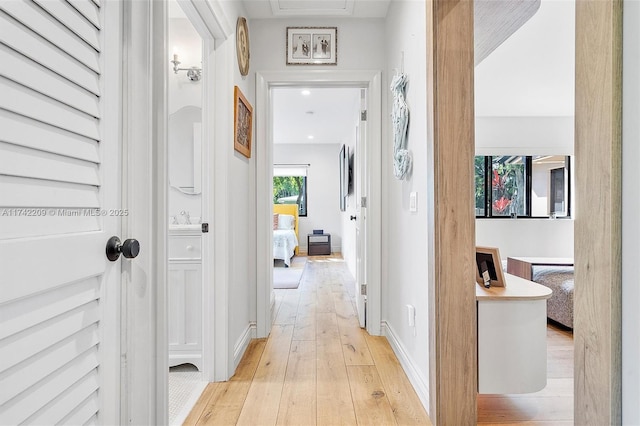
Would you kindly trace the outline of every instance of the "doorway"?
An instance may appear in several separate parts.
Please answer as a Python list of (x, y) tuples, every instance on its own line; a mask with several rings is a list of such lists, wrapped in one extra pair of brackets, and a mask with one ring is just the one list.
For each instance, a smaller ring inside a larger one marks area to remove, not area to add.
[[(367, 105), (369, 119), (366, 123), (369, 137), (367, 141), (369, 148), (365, 154), (368, 167), (364, 179), (367, 183), (366, 203), (369, 209), (365, 226), (367, 235), (371, 236), (368, 241), (369, 255), (366, 262), (367, 276), (372, 277), (368, 285), (368, 317), (367, 330), (374, 335), (380, 335), (380, 233), (372, 230), (380, 228), (380, 195), (381, 191), (380, 168), (381, 96), (380, 72), (308, 72), (287, 72), (257, 73), (256, 104), (256, 133), (257, 137), (256, 150), (257, 169), (256, 173), (257, 215), (256, 231), (257, 237), (257, 337), (267, 337), (271, 328), (273, 304), (272, 247), (272, 233), (271, 229), (273, 182), (273, 119), (274, 115), (271, 92), (273, 88), (292, 87), (304, 88), (313, 87), (341, 87), (366, 88), (371, 96)], [(267, 137), (262, 142), (259, 137)]]

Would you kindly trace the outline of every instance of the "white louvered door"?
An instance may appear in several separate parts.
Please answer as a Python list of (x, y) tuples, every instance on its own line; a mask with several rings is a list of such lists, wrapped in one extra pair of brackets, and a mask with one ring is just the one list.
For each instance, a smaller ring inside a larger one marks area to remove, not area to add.
[(118, 0), (1, 0), (0, 5), (0, 424), (119, 424), (120, 378), (119, 351), (120, 291), (120, 263), (106, 260), (105, 247), (108, 238), (120, 232), (121, 216), (128, 213), (120, 209), (121, 192), (121, 6)]

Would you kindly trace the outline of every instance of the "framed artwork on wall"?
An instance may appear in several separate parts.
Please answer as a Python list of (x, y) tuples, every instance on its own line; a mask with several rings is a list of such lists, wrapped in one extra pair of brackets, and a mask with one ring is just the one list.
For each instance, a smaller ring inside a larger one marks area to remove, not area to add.
[(286, 65), (337, 65), (337, 27), (287, 27), (286, 32)]
[(242, 154), (247, 158), (251, 158), (252, 125), (252, 121), (253, 109), (251, 105), (242, 93), (238, 86), (235, 86), (234, 91), (234, 149)]

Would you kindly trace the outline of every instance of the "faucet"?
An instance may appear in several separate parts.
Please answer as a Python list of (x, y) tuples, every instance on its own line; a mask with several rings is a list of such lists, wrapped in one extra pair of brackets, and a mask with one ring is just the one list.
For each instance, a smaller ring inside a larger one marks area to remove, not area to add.
[(182, 210), (180, 214), (183, 219), (184, 224), (189, 224), (191, 223), (190, 218), (189, 212)]

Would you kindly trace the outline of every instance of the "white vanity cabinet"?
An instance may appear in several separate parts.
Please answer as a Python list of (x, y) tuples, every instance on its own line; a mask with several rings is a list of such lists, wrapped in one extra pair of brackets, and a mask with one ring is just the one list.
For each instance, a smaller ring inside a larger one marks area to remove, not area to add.
[(168, 324), (169, 338), (169, 366), (173, 366), (186, 363), (191, 363), (201, 371), (202, 365), (202, 241), (202, 234), (200, 226), (181, 226), (170, 226), (168, 250), (169, 259), (168, 276), (168, 290), (169, 320)]

